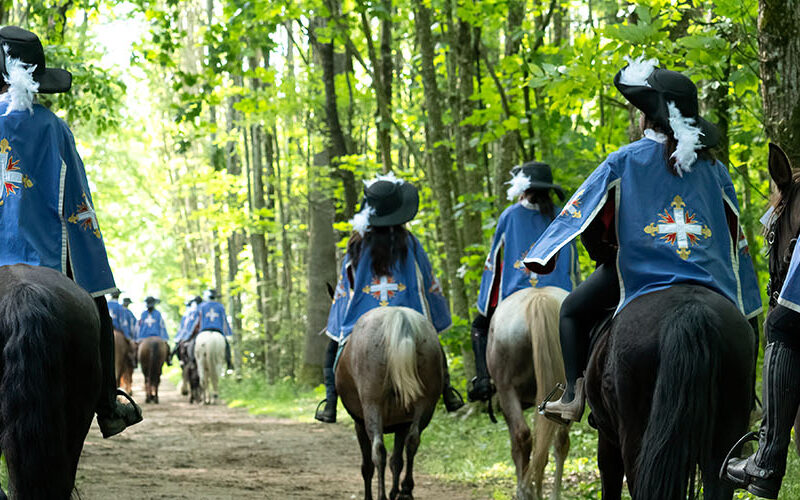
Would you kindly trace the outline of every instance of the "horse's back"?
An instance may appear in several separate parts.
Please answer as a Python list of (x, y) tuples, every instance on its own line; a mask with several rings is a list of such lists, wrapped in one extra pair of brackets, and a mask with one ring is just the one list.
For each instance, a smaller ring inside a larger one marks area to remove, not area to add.
[(367, 312), (358, 320), (341, 353), (336, 372), (336, 386), (345, 407), (354, 418), (363, 419), (365, 406), (378, 404), (382, 409), (383, 420), (386, 427), (410, 421), (413, 417), (413, 413), (396, 404), (396, 395), (389, 376), (387, 350), (388, 336), (393, 322), (400, 320), (406, 330), (405, 334), (413, 336), (415, 347), (416, 373), (422, 387), (422, 395), (411, 405), (417, 407), (421, 405), (429, 409), (431, 415), (441, 392), (443, 382), (442, 353), (437, 333), (429, 320), (415, 310), (403, 307), (380, 307)]

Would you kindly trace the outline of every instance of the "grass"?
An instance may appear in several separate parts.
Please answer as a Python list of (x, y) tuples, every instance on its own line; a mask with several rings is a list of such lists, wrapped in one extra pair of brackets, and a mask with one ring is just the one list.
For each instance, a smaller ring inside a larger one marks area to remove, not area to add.
[[(446, 414), (441, 404), (434, 418), (423, 434), (418, 460), (422, 470), (443, 480), (458, 483), (487, 492), (488, 498), (495, 500), (511, 500), (515, 486), (514, 466), (511, 459), (508, 431), (500, 414), (498, 424), (492, 424), (486, 414), (477, 411)], [(313, 423), (313, 414), (317, 403), (325, 397), (322, 385), (312, 390), (299, 388), (287, 380), (269, 386), (261, 377), (246, 377), (238, 381), (231, 378), (222, 379), (221, 396), (231, 407), (244, 407), (253, 413), (263, 414)], [(574, 426), (570, 432), (571, 446), (565, 468), (562, 499), (599, 499), (601, 490), (596, 458), (597, 432), (588, 426), (584, 421)], [(789, 455), (789, 465), (779, 499), (800, 499), (800, 462), (792, 444)], [(550, 460), (545, 476), (545, 492), (550, 490), (555, 467)], [(352, 423), (340, 403), (338, 416), (341, 423), (336, 423), (352, 429)], [(758, 498), (742, 492), (736, 492), (735, 499), (754, 499)], [(390, 449), (393, 440), (387, 438), (386, 443)]]

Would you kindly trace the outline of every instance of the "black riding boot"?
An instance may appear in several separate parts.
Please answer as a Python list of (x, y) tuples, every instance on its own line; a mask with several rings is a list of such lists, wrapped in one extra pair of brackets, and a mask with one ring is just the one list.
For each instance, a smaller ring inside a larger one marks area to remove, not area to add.
[(226, 345), (225, 349), (225, 353), (227, 366), (227, 370), (233, 372), (234, 368), (232, 361), (232, 356), (230, 344), (228, 341), (227, 337), (223, 335), (224, 340)]
[(800, 351), (793, 350), (781, 341), (769, 343), (765, 350), (763, 382), (763, 397), (764, 415), (759, 433), (759, 449), (755, 454), (743, 459), (735, 458), (730, 460), (726, 467), (726, 477), (739, 488), (745, 488), (751, 493), (761, 497), (773, 499), (777, 498), (786, 467), (787, 454), (792, 426), (800, 401)]
[(486, 353), (488, 341), (488, 329), (476, 326), (477, 318), (471, 330), (472, 345), (475, 358), (476, 376), (471, 380), (467, 395), (469, 401), (488, 401), (496, 391), (489, 374), (487, 366)]
[(324, 401), (324, 407), (320, 411), (319, 406), (315, 415), (316, 420), (326, 423), (335, 423), (337, 410), (338, 397), (335, 386), (335, 380), (334, 369), (332, 368), (323, 368), (324, 382), (326, 390), (326, 398)]
[[(123, 431), (126, 427), (134, 425), (142, 420), (141, 410), (131, 397), (116, 387), (113, 325), (108, 311), (106, 299), (102, 296), (94, 299), (97, 306), (100, 318), (100, 343), (99, 347), (101, 360), (101, 392), (96, 407), (97, 421), (104, 438), (110, 437)], [(123, 395), (131, 404), (120, 403), (117, 399), (117, 395)]]
[(444, 404), (447, 412), (454, 412), (464, 406), (464, 402), (462, 397), (459, 392), (452, 387), (450, 382), (450, 378), (447, 360), (444, 350), (440, 345), (442, 355), (443, 373), (443, 390), (442, 395)]

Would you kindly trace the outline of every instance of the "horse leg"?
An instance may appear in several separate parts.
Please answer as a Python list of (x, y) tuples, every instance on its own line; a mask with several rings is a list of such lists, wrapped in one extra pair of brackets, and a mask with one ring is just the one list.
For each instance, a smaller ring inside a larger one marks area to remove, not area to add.
[[(516, 498), (520, 500), (531, 500), (533, 496), (528, 470), (532, 447), (532, 439), (530, 429), (525, 420), (519, 397), (513, 390), (502, 390), (498, 389), (498, 398), (506, 420), (510, 437), (512, 457), (515, 464), (517, 481)], [(546, 463), (548, 443), (544, 448), (544, 459), (541, 464), (542, 472)], [(537, 436), (542, 433), (537, 430)], [(547, 422), (544, 418), (540, 420)]]
[(377, 469), (378, 483), (378, 494), (377, 496), (379, 500), (386, 500), (385, 487), (385, 479), (386, 451), (383, 439), (383, 426), (382, 417), (380, 413), (380, 407), (377, 402), (364, 404), (365, 422), (366, 430), (371, 443), (371, 454), (373, 463)]
[(362, 477), (364, 481), (365, 495), (365, 500), (372, 500), (371, 484), (375, 466), (372, 460), (371, 445), (365, 427), (364, 422), (360, 421), (355, 421), (355, 427), (357, 436), (362, 454)]
[(625, 469), (622, 455), (619, 446), (601, 433), (599, 433), (598, 444), (598, 466), (600, 470), (602, 489), (602, 498), (605, 500), (616, 500), (621, 499), (623, 480)]
[(419, 422), (422, 415), (416, 415), (414, 420), (408, 430), (408, 434), (405, 441), (406, 457), (406, 473), (401, 486), (401, 491), (396, 500), (413, 500), (413, 489), (414, 485), (413, 472), (413, 467), (415, 455), (418, 449), (420, 441), (420, 435)]
[[(528, 489), (532, 484), (535, 489), (535, 494), (537, 499), (542, 499), (542, 494), (545, 468), (548, 461), (549, 451), (554, 436), (558, 428), (562, 426), (546, 419), (537, 416), (534, 425), (535, 438), (532, 455), (532, 459), (525, 477), (524, 484)], [(557, 498), (558, 491), (554, 490), (554, 498)]]
[[(551, 500), (558, 500), (560, 497), (560, 492), (565, 461), (567, 457), (570, 448), (569, 427), (558, 425), (555, 434), (554, 451), (556, 463), (556, 468), (553, 489), (551, 495)], [(547, 419), (538, 419), (542, 421)]]
[(403, 452), (405, 448), (405, 444), (409, 431), (409, 427), (404, 427), (395, 433), (394, 447), (390, 462), (390, 468), (392, 472), (392, 487), (389, 496), (390, 500), (395, 500), (399, 492), (399, 487), (400, 477), (403, 467)]

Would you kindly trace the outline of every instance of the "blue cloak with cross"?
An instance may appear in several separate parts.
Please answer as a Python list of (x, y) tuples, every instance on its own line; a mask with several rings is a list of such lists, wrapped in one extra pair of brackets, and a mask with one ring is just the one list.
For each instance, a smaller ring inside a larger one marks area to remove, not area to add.
[(198, 332), (207, 331), (207, 330), (220, 332), (225, 336), (232, 336), (232, 331), (228, 321), (225, 309), (221, 303), (214, 301), (205, 301), (198, 305), (195, 313), (191, 318), (191, 323), (187, 322), (188, 326), (185, 333), (188, 339), (195, 330), (199, 326)]
[(761, 312), (760, 295), (750, 259), (740, 259), (739, 242), (739, 211), (735, 190), (727, 170), (720, 162), (697, 160), (690, 171), (679, 177), (668, 171), (663, 144), (647, 137), (622, 148), (608, 157), (578, 189), (558, 216), (539, 239), (524, 261), (534, 272), (541, 272), (547, 269), (560, 250), (585, 230), (613, 194), (616, 213), (615, 226), (619, 250), (617, 254), (617, 267), (620, 280), (620, 300), (616, 313), (636, 297), (680, 283), (693, 283), (711, 288), (729, 299), (749, 318)]
[(138, 329), (136, 337), (136, 340), (139, 341), (148, 337), (159, 337), (167, 341), (170, 339), (166, 329), (166, 325), (160, 313), (157, 309), (153, 309), (152, 311), (146, 310), (142, 313), (138, 323)]
[(197, 308), (197, 304), (193, 302), (191, 306), (187, 307), (186, 311), (181, 319), (178, 331), (174, 339), (177, 342), (188, 340), (191, 332), (188, 329), (189, 326), (195, 324), (195, 320)]
[(76, 283), (96, 298), (116, 289), (96, 215), (83, 163), (76, 149), (74, 138), (66, 124), (52, 112), (40, 105), (34, 105), (32, 111), (16, 111), (6, 114), (8, 101), (0, 100), (0, 266), (21, 263), (52, 268), (67, 274), (69, 268)]
[(555, 270), (551, 273), (539, 275), (530, 271), (522, 262), (539, 237), (546, 229), (552, 221), (547, 216), (541, 213), (538, 206), (523, 200), (512, 205), (505, 209), (498, 220), (491, 247), (484, 266), (477, 306), (481, 314), (486, 315), (491, 306), (496, 305), (516, 291), (531, 287), (555, 286), (570, 292), (578, 282), (580, 276), (576, 247), (572, 241), (564, 251), (565, 258), (558, 259)]
[(373, 273), (371, 255), (366, 251), (362, 252), (357, 268), (353, 267), (347, 254), (344, 259), (329, 315), (326, 332), (329, 337), (341, 343), (345, 342), (359, 318), (371, 309), (389, 306), (402, 306), (412, 308), (427, 317), (432, 323), (437, 332), (446, 331), (452, 324), (448, 300), (444, 297), (439, 281), (435, 277), (428, 257), (417, 238), (409, 233), (408, 252), (405, 258), (393, 264), (390, 276), (377, 276)]
[(787, 274), (778, 298), (778, 304), (793, 310), (794, 311), (800, 313), (800, 249), (800, 245), (795, 244)]
[(113, 299), (108, 302), (108, 308), (110, 317), (111, 317), (114, 329), (123, 333), (126, 338), (131, 340), (133, 339), (131, 330), (132, 330), (129, 317), (127, 314), (127, 310), (117, 300)]
[(128, 309), (127, 307), (123, 306), (123, 309), (126, 320), (126, 322), (129, 327), (130, 334), (130, 338), (134, 340), (137, 338), (138, 326), (136, 318), (133, 312)]

